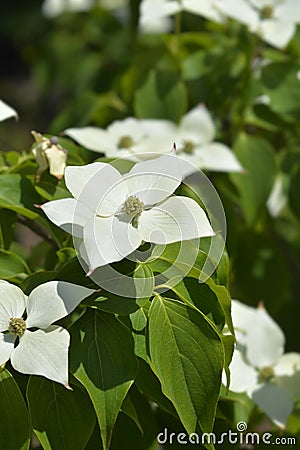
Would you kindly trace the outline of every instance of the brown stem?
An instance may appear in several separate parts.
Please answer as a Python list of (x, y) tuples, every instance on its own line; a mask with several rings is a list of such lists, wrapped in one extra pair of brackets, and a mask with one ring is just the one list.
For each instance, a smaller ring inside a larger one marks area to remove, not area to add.
[(19, 215), (18, 216), (18, 222), (25, 226), (35, 233), (36, 234), (41, 237), (47, 242), (56, 250), (60, 249), (59, 248), (57, 244), (52, 238), (50, 233), (42, 226), (36, 222), (29, 219), (23, 216)]

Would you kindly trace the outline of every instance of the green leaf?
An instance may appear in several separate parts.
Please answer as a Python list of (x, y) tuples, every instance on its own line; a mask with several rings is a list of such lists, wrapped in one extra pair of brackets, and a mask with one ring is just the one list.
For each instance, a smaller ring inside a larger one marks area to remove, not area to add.
[(20, 158), (20, 153), (16, 151), (9, 151), (5, 153), (5, 157), (6, 163), (10, 166), (15, 166), (18, 162)]
[(22, 281), (21, 286), (20, 286), (23, 291), (26, 295), (29, 295), (32, 290), (36, 287), (41, 284), (55, 279), (56, 272), (54, 271), (39, 271), (41, 272), (36, 272), (30, 275)]
[(136, 380), (136, 384), (141, 392), (146, 396), (155, 402), (161, 408), (173, 416), (178, 417), (173, 405), (170, 401), (162, 392), (160, 383), (157, 377), (153, 372), (150, 367), (148, 363), (143, 360), (139, 360), (139, 368)]
[(84, 271), (77, 258), (73, 258), (73, 259), (67, 262), (60, 267), (55, 278), (59, 281), (66, 281), (75, 283), (86, 287), (93, 288), (99, 288), (91, 279), (87, 277)]
[(42, 197), (49, 201), (67, 198), (70, 198), (71, 196), (70, 192), (60, 186), (55, 184), (48, 181), (43, 181), (45, 182), (40, 182), (34, 186), (38, 194)]
[(28, 179), (24, 178), (19, 174), (4, 174), (0, 176), (0, 207), (9, 209), (23, 215), (28, 218), (33, 219), (38, 218), (39, 214), (33, 210), (37, 209), (33, 205), (40, 202), (40, 198), (35, 192), (31, 184)]
[[(125, 415), (121, 412), (118, 417), (112, 439), (111, 450), (159, 450), (159, 445), (157, 441), (157, 435), (159, 431), (158, 425), (155, 419), (152, 408), (147, 399), (140, 394), (137, 389), (131, 389), (129, 393), (130, 395), (131, 401), (134, 406), (136, 414), (136, 420), (135, 419), (127, 414)], [(139, 424), (138, 427), (136, 421), (137, 419)]]
[(289, 203), (292, 211), (299, 220), (300, 220), (300, 194), (299, 196), (300, 188), (300, 167), (297, 167), (292, 173), (290, 181), (289, 191), (288, 193), (289, 199)]
[(263, 300), (269, 312), (275, 314), (281, 311), (280, 316), (287, 313), (289, 317), (286, 327), (286, 331), (291, 328), (291, 321), (296, 316), (288, 312), (287, 307), (291, 298), (291, 293), (290, 288), (294, 281), (300, 279), (291, 268), (292, 267), (288, 261), (293, 249), (290, 245), (288, 257), (285, 250), (286, 249), (277, 243), (277, 236), (274, 228), (269, 227), (263, 232), (255, 232), (252, 230), (242, 229), (239, 235), (237, 243), (237, 247), (232, 265), (232, 270), (235, 280), (232, 286), (234, 298), (243, 299), (244, 302), (256, 307), (259, 300)]
[(153, 273), (150, 267), (146, 264), (140, 263), (135, 270), (133, 275), (136, 293), (135, 292), (135, 297), (139, 299), (144, 298), (148, 298), (153, 295), (154, 285), (154, 278)]
[(14, 253), (9, 251), (3, 250), (0, 249), (0, 278), (8, 280), (17, 277), (22, 277), (26, 274), (31, 273), (27, 265), (24, 260)]
[(135, 112), (138, 117), (145, 118), (168, 119), (175, 122), (178, 122), (186, 110), (187, 100), (187, 95), (185, 85), (179, 78), (178, 74), (169, 70), (151, 70), (144, 83), (136, 92), (135, 96), (134, 105)]
[(224, 287), (228, 287), (229, 283), (229, 257), (226, 248), (225, 248), (218, 266), (217, 267), (217, 277), (220, 284), (226, 286)]
[(229, 389), (230, 383), (230, 371), (229, 366), (231, 362), (233, 354), (235, 340), (234, 335), (222, 335), (221, 337), (224, 348), (225, 360), (224, 368), (226, 375), (227, 380), (227, 384), (226, 388)]
[(76, 252), (74, 248), (70, 247), (66, 247), (57, 251), (57, 255), (59, 260), (59, 264), (63, 265), (64, 264), (70, 261), (75, 258), (76, 258)]
[(206, 252), (198, 248), (193, 241), (184, 241), (170, 244), (165, 246), (157, 245), (154, 248), (152, 254), (145, 263), (152, 269), (152, 271), (160, 275), (156, 275), (156, 284), (165, 284), (168, 286), (174, 286), (186, 276), (191, 276), (197, 278), (207, 278), (207, 276), (214, 272), (217, 264), (208, 256)]
[(83, 302), (83, 304), (100, 310), (106, 312), (120, 315), (121, 316), (125, 315), (126, 316), (137, 311), (138, 311), (139, 307), (135, 299), (125, 297), (120, 297), (103, 290), (101, 290), (101, 297), (94, 298), (89, 298)]
[(156, 438), (159, 431), (152, 412), (150, 408), (145, 415), (149, 422), (144, 424), (149, 427), (146, 428), (147, 436), (142, 437), (140, 431), (137, 427), (133, 420), (123, 413), (122, 412), (119, 414), (115, 429), (114, 431), (111, 445), (110, 450), (159, 450), (159, 445)]
[(208, 320), (199, 312), (195, 309), (177, 301), (156, 296), (152, 303), (149, 314), (149, 346), (151, 365), (154, 372), (160, 380), (163, 392), (173, 403), (182, 423), (189, 434), (195, 432), (211, 432), (213, 425), (221, 383), (221, 376), (224, 360), (223, 347), (219, 336)]
[(138, 415), (134, 405), (131, 400), (130, 395), (130, 391), (125, 398), (122, 405), (121, 410), (121, 411), (133, 420), (140, 431), (141, 433), (141, 437), (143, 434), (143, 429), (140, 423)]
[(235, 173), (230, 175), (231, 179), (238, 189), (241, 197), (240, 201), (246, 220), (249, 225), (253, 225), (265, 210), (265, 206), (275, 179), (276, 169), (275, 159), (272, 147), (268, 142), (263, 139), (245, 134), (241, 134), (235, 143), (234, 150), (238, 158), (245, 170), (245, 173)]
[(130, 332), (118, 319), (111, 314), (107, 314), (96, 310), (89, 310), (70, 329), (72, 336), (70, 355), (70, 362), (71, 370), (75, 376), (86, 388), (93, 403), (98, 419), (104, 450), (109, 448), (113, 428), (123, 401), (135, 377), (137, 369), (137, 361), (134, 354), (134, 343)]
[(14, 237), (14, 231), (17, 218), (17, 217), (16, 213), (7, 209), (0, 209), (0, 247), (6, 250), (8, 250), (11, 243)]
[(146, 307), (141, 307), (136, 311), (130, 314), (130, 319), (135, 346), (135, 354), (146, 361), (148, 361), (148, 357), (146, 345), (146, 337), (145, 333), (148, 319), (148, 310), (150, 303), (148, 300)]
[(299, 119), (300, 115), (300, 97), (298, 73), (300, 69), (299, 63), (284, 61), (270, 63), (264, 67), (262, 71), (262, 78), (264, 93), (270, 97), (270, 103), (269, 107), (285, 119), (291, 120)]
[(225, 318), (226, 323), (231, 333), (234, 335), (234, 331), (231, 314), (231, 298), (228, 291), (224, 286), (218, 285), (211, 279), (209, 279), (208, 281), (207, 279), (207, 284), (210, 288), (216, 295), (219, 301), (222, 306)]
[(31, 433), (31, 429), (29, 416), (24, 399), (18, 386), (11, 374), (6, 370), (2, 370), (0, 373), (0, 409), (1, 413), (0, 428), (0, 448), (4, 450), (25, 450), (29, 448)]
[(33, 428), (42, 445), (45, 450), (82, 450), (85, 446), (91, 435), (96, 421), (95, 413), (91, 402), (88, 395), (83, 388), (77, 384), (72, 384), (73, 390), (68, 390), (60, 384), (52, 382), (43, 377), (30, 377), (27, 388), (27, 395)]
[(185, 278), (182, 282), (176, 285), (172, 290), (178, 297), (180, 299), (191, 306), (194, 306), (200, 311), (207, 316), (210, 321), (216, 326), (220, 333), (224, 327), (225, 321), (225, 314), (222, 306), (217, 296), (210, 288), (207, 284), (201, 283), (197, 280), (192, 278)]
[(183, 75), (186, 80), (191, 80), (196, 79), (202, 76), (203, 74), (207, 69), (207, 63), (206, 61), (207, 55), (206, 51), (201, 50), (199, 51), (194, 52), (186, 57), (183, 63)]
[(42, 198), (50, 201), (60, 199), (72, 197), (71, 193), (70, 193), (65, 184), (65, 179), (59, 180), (50, 174), (48, 170), (41, 173), (39, 179), (35, 181), (34, 186), (36, 191)]

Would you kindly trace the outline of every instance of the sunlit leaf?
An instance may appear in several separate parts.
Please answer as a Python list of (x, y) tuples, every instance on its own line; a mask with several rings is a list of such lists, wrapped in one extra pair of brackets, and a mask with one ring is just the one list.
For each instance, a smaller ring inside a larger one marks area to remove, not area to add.
[(153, 370), (161, 382), (163, 392), (172, 402), (184, 426), (188, 433), (199, 432), (211, 432), (221, 383), (221, 373), (224, 361), (222, 345), (218, 334), (202, 314), (193, 308), (174, 300), (163, 298), (157, 295), (152, 303), (149, 314), (149, 346), (151, 365)]

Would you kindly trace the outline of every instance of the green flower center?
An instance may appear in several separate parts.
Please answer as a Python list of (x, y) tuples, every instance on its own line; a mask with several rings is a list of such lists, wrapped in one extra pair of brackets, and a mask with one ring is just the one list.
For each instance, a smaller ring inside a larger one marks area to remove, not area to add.
[(270, 381), (275, 375), (274, 371), (272, 367), (267, 366), (262, 368), (259, 373), (259, 377), (262, 382), (266, 381)]
[(267, 5), (263, 7), (260, 12), (260, 17), (263, 21), (263, 19), (268, 19), (272, 18), (273, 14), (273, 7), (271, 5)]
[(125, 201), (122, 206), (121, 211), (127, 214), (133, 218), (135, 218), (139, 216), (142, 212), (143, 211), (144, 203), (141, 201), (135, 196), (129, 196)]
[(11, 318), (9, 324), (8, 329), (9, 333), (10, 333), (19, 337), (23, 335), (26, 329), (26, 322), (21, 318)]
[(126, 136), (121, 137), (117, 145), (119, 149), (125, 148), (126, 149), (130, 148), (134, 145), (134, 141), (131, 137), (127, 135), (128, 136), (124, 135)]
[(192, 154), (195, 148), (195, 144), (191, 141), (184, 141), (183, 148), (182, 146), (182, 151), (187, 154)]

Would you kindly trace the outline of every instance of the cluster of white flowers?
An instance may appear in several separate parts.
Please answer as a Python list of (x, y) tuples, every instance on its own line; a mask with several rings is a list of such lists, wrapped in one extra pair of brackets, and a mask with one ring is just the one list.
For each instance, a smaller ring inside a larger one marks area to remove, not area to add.
[(168, 120), (128, 118), (124, 120), (114, 122), (105, 129), (93, 127), (73, 128), (65, 130), (66, 134), (85, 147), (94, 151), (103, 153), (110, 158), (126, 157), (136, 161), (155, 157), (163, 153), (167, 153), (175, 141), (177, 156), (191, 164), (185, 176), (191, 173), (193, 164), (196, 170), (204, 169), (227, 172), (241, 172), (243, 169), (233, 152), (224, 144), (214, 141), (216, 131), (213, 121), (207, 108), (201, 104), (184, 115), (178, 125)]
[[(248, 27), (249, 31), (258, 35), (265, 41), (276, 48), (284, 48), (292, 38), (296, 30), (296, 25), (300, 23), (300, 3), (294, 0), (173, 0), (142, 0), (140, 7), (140, 20), (139, 24), (141, 32), (168, 32), (171, 28), (170, 18), (176, 14), (185, 11), (219, 23), (225, 22), (229, 18), (235, 19)], [(55, 17), (65, 12), (77, 12), (86, 11), (97, 5), (112, 10), (124, 9), (129, 4), (124, 0), (45, 0), (42, 9), (46, 17)]]
[[(0, 366), (10, 360), (14, 369), (22, 373), (40, 375), (69, 387), (68, 382), (68, 351), (70, 340), (70, 336), (67, 330), (53, 323), (71, 313), (85, 297), (90, 295), (95, 291), (76, 285), (61, 281), (51, 281), (40, 285), (34, 289), (28, 298), (19, 287), (0, 279)], [(18, 339), (17, 347), (15, 345)]]
[(216, 22), (223, 22), (225, 17), (217, 7), (217, 0), (207, 0), (203, 1), (195, 0), (183, 0), (179, 1), (175, 0), (144, 0), (141, 2), (140, 13), (140, 26), (142, 30), (152, 30), (154, 23), (165, 23), (166, 18), (173, 15), (184, 11), (201, 16)]
[(248, 27), (249, 31), (257, 34), (265, 41), (275, 47), (282, 48), (286, 46), (293, 36), (296, 30), (296, 26), (300, 21), (300, 3), (294, 0), (208, 0), (204, 1), (192, 0), (143, 0), (141, 6), (141, 16), (140, 21), (142, 29), (156, 21), (160, 21), (179, 12), (184, 11), (199, 15), (210, 20), (217, 22), (224, 22), (226, 18), (232, 18), (244, 24)]
[(274, 423), (281, 427), (285, 426), (288, 416), (292, 413), (296, 399), (300, 399), (300, 353), (284, 353), (284, 346), (285, 340), (283, 332), (278, 325), (270, 316), (261, 304), (256, 308), (247, 306), (236, 300), (232, 300), (232, 317), (237, 339), (237, 345), (230, 366), (231, 379), (230, 390), (239, 393), (246, 392)]

